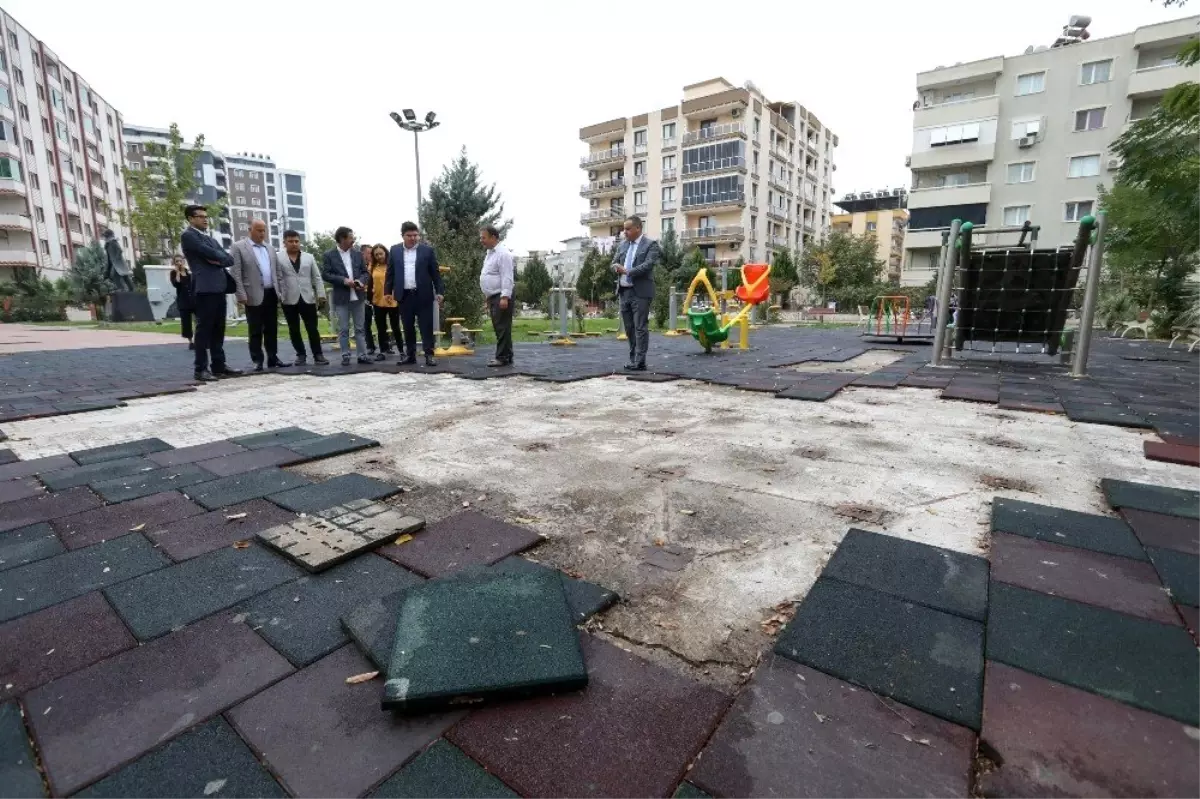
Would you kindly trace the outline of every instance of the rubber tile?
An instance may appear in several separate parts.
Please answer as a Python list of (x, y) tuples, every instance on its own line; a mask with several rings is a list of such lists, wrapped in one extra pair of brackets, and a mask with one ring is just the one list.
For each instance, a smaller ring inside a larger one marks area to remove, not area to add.
[(1200, 555), (1200, 520), (1127, 508), (1121, 510), (1120, 514), (1126, 521), (1144, 546), (1170, 549), (1194, 555)]
[(1147, 551), (1154, 566), (1164, 585), (1169, 589), (1174, 602), (1195, 607), (1200, 605), (1200, 557), (1167, 549), (1147, 547)]
[(231, 438), (231, 442), (247, 449), (255, 449), (272, 446), (286, 446), (291, 443), (318, 438), (321, 434), (297, 427), (287, 427), (274, 430)]
[(443, 739), (440, 739), (369, 795), (381, 799), (456, 799), (460, 798), (505, 799), (518, 797), (515, 793), (456, 747)]
[(391, 775), (414, 754), (419, 752), (462, 716), (461, 712), (403, 719), (379, 710), (380, 680), (372, 680), (351, 685), (345, 679), (375, 670), (352, 646), (346, 646), (242, 703), (227, 714), (231, 723), (292, 795), (302, 797), (351, 797), (363, 795)]
[(1183, 627), (1165, 625), (1101, 608), (993, 582), (988, 624), (987, 658), (993, 660), (1196, 726), (1200, 718), (1200, 686), (1195, 644)]
[(429, 526), (410, 541), (400, 545), (391, 544), (380, 547), (378, 553), (425, 577), (442, 576), (472, 566), (490, 565), (540, 543), (542, 538), (535, 532), (500, 521), (474, 511), (467, 511), (449, 517)]
[(31, 749), (19, 706), (16, 701), (0, 702), (0, 797), (16, 799), (26, 799), (45, 796), (45, 790), (34, 753)]
[(123, 443), (88, 449), (69, 452), (70, 457), (81, 465), (85, 465), (137, 456), (142, 456), (155, 452), (170, 450), (172, 446), (157, 438), (147, 438)]
[(193, 486), (186, 492), (191, 498), (209, 510), (214, 510), (311, 484), (309, 480), (299, 475), (284, 471), (276, 467), (269, 467), (254, 472), (229, 476)]
[(551, 573), (557, 575), (562, 584), (573, 619), (576, 624), (581, 624), (593, 615), (609, 608), (620, 599), (615, 592), (593, 583), (572, 577), (556, 569), (518, 556), (511, 556), (502, 560), (490, 567), (492, 571), (511, 574), (532, 574)]
[(73, 467), (77, 465), (69, 456), (64, 454), (28, 460), (18, 461), (0, 465), (0, 480), (17, 479)]
[(6, 465), (17, 462), (21, 459), (10, 449), (6, 448), (0, 448), (0, 466)]
[(223, 718), (218, 716), (160, 747), (75, 795), (81, 797), (121, 799), (125, 797), (231, 797), (283, 797), (287, 795)]
[(406, 591), (403, 590), (365, 602), (341, 618), (341, 625), (362, 653), (369, 658), (378, 670), (385, 672), (390, 665), (394, 644), (397, 621)]
[(448, 739), (523, 797), (553, 797), (666, 796), (671, 793), (729, 705), (729, 697), (711, 687), (637, 657), (610, 644), (583, 635), (583, 645), (590, 681), (586, 691), (494, 705), (477, 710), (447, 733)]
[(90, 483), (92, 489), (109, 503), (120, 503), (172, 490), (185, 490), (189, 486), (211, 480), (214, 475), (197, 464), (184, 464), (178, 466), (168, 467), (118, 478)]
[(895, 597), (982, 622), (986, 617), (988, 590), (988, 563), (986, 559), (868, 531), (850, 529), (821, 574), (884, 592)]
[(1140, 560), (1146, 559), (1143, 549), (1133, 532), (1122, 520), (1010, 499), (997, 497), (992, 504), (992, 531), (1019, 535), (1056, 544), (1076, 547), (1102, 553)]
[(1185, 626), (1190, 632), (1194, 640), (1200, 645), (1200, 608), (1176, 604), (1175, 607), (1177, 612), (1183, 620)]
[(95, 664), (27, 693), (26, 708), (54, 795), (69, 795), (266, 687), (292, 671), (287, 662), (245, 625), (232, 623), (228, 615), (221, 615)]
[(337, 505), (289, 523), (261, 531), (256, 540), (310, 572), (320, 572), (402, 536), (408, 536), (421, 530), (425, 524), (423, 519), (406, 515), (381, 502), (365, 501), (353, 501), (354, 511), (343, 505)]
[(1051, 595), (1099, 606), (1166, 624), (1178, 624), (1179, 620), (1153, 566), (1148, 563), (1001, 533), (994, 533), (990, 552), (993, 580)]
[(780, 634), (774, 649), (775, 653), (870, 689), (876, 693), (972, 729), (978, 729), (982, 691), (984, 627), (981, 623), (888, 596), (875, 590), (823, 577), (819, 579), (799, 606), (796, 615)]
[(286, 509), (299, 513), (312, 513), (357, 500), (381, 500), (399, 493), (403, 490), (401, 487), (356, 473), (349, 473), (301, 487), (269, 495), (267, 499)]
[(93, 592), (77, 598), (13, 620), (0, 625), (0, 640), (6, 643), (0, 650), (0, 700), (11, 698), (136, 645), (136, 641), (99, 592)]
[(50, 524), (68, 549), (78, 549), (106, 540), (114, 539), (140, 530), (144, 531), (169, 522), (187, 519), (204, 513), (204, 509), (177, 491), (166, 491), (119, 504), (105, 506), (81, 513), (55, 519)]
[(982, 795), (1014, 797), (1077, 796), (1177, 797), (1200, 796), (1200, 742), (1181, 725), (1161, 716), (989, 660), (985, 685), (983, 739), (1000, 759), (997, 768), (980, 773), (977, 786)]
[(869, 691), (780, 657), (760, 666), (688, 774), (688, 780), (710, 795), (755, 797), (914, 796), (968, 796), (976, 735), (970, 730), (897, 703), (887, 703)]
[(303, 458), (310, 460), (337, 456), (379, 446), (379, 442), (374, 440), (343, 433), (318, 437), (313, 439), (289, 443), (287, 448)]
[(1200, 519), (1200, 492), (1104, 478), (1101, 482), (1101, 488), (1113, 508), (1124, 509), (1129, 508), (1196, 519)]
[(246, 450), (238, 453), (199, 462), (198, 465), (217, 477), (224, 477), (247, 473), (274, 466), (287, 466), (302, 462), (306, 459), (291, 451), (280, 446), (267, 446), (252, 450)]
[(1071, 404), (1064, 401), (1064, 409), (1069, 419), (1077, 422), (1145, 429), (1153, 427), (1145, 419), (1129, 410), (1124, 405), (1114, 406)]
[(146, 458), (161, 467), (168, 467), (191, 463), (195, 463), (245, 452), (245, 448), (226, 440), (222, 440), (213, 442), (148, 454)]
[(87, 485), (91, 483), (153, 471), (160, 467), (142, 456), (135, 456), (78, 466), (38, 474), (41, 480), (51, 491), (63, 491), (70, 488)]
[(168, 560), (140, 535), (131, 535), (0, 572), (0, 622), (20, 617), (77, 597), (98, 589), (151, 572), (168, 564)]
[(1169, 463), (1192, 466), (1200, 466), (1200, 447), (1194, 446), (1145, 441), (1144, 446), (1144, 454), (1147, 459)]
[(157, 525), (147, 525), (144, 534), (174, 561), (183, 561), (243, 541), (253, 539), (259, 531), (294, 520), (296, 516), (263, 499), (255, 499), (217, 510)]
[(703, 791), (688, 781), (683, 781), (678, 787), (672, 795), (672, 799), (714, 799), (711, 795)]
[[(45, 490), (37, 480), (32, 478), (24, 478), (0, 482), (0, 505), (9, 502), (36, 496), (43, 494)], [(1, 507), (0, 512), (4, 512)]]
[(244, 549), (226, 548), (209, 553), (106, 589), (106, 596), (140, 641), (150, 640), (302, 576), (301, 572), (283, 559), (257, 546), (250, 546)]
[(41, 523), (0, 534), (0, 572), (60, 554), (66, 550), (51, 526), (47, 523)]
[(950, 385), (941, 391), (940, 398), (950, 400), (960, 400), (994, 404), (999, 401), (999, 390), (995, 387), (986, 388), (967, 385), (958, 385), (953, 380)]

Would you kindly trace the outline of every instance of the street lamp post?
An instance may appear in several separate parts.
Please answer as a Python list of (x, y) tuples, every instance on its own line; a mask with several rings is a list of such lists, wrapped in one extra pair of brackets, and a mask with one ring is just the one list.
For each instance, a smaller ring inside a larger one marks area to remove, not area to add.
[(419, 133), (426, 131), (438, 126), (441, 122), (435, 121), (436, 114), (432, 111), (427, 113), (423, 121), (418, 119), (413, 109), (403, 109), (403, 116), (396, 112), (391, 112), (390, 117), (401, 129), (413, 132), (414, 136), (414, 147), (416, 166), (416, 178), (418, 199), (417, 212), (419, 218), (420, 206), (423, 200), (421, 186), (419, 156)]

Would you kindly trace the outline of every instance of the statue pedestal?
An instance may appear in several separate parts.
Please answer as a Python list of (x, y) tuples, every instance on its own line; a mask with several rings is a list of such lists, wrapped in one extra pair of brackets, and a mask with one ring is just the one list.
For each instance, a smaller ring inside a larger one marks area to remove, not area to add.
[(147, 295), (139, 292), (119, 291), (109, 295), (107, 313), (109, 321), (116, 322), (154, 322), (155, 318)]

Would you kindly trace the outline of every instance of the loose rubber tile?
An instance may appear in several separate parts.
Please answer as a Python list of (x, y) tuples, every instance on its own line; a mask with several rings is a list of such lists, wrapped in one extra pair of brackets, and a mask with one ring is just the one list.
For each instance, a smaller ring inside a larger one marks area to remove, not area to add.
[(369, 795), (378, 799), (450, 799), (467, 798), (490, 799), (515, 799), (517, 795), (495, 777), (453, 745), (440, 738), (432, 745)]
[(895, 597), (982, 622), (986, 618), (988, 573), (988, 563), (986, 559), (863, 530), (850, 529), (821, 574), (884, 592)]
[(0, 572), (60, 554), (66, 550), (49, 523), (41, 523), (0, 534)]
[[(46, 492), (38, 481), (32, 478), (24, 478), (0, 482), (0, 505), (13, 501), (37, 496)], [(0, 508), (0, 513), (4, 509)]]
[(987, 658), (1196, 726), (1200, 720), (1200, 686), (1195, 644), (1183, 627), (1165, 625), (1101, 608), (993, 582), (988, 622)]
[(992, 531), (1019, 535), (1056, 544), (1070, 546), (1107, 554), (1142, 560), (1146, 557), (1141, 545), (1130, 529), (1122, 520), (1010, 499), (997, 497), (992, 504)]
[(231, 438), (230, 441), (246, 449), (255, 449), (272, 446), (286, 446), (291, 443), (319, 438), (321, 434), (297, 427), (287, 427), (274, 430)]
[(301, 572), (281, 558), (257, 546), (251, 546), (244, 549), (225, 548), (171, 566), (106, 589), (106, 596), (137, 637), (143, 641), (152, 639), (241, 602), (300, 576)]
[(1144, 546), (1170, 549), (1194, 555), (1200, 555), (1200, 520), (1189, 519), (1185, 517), (1174, 516), (1127, 508), (1121, 510), (1120, 514), (1133, 530)]
[(1196, 519), (1200, 519), (1200, 492), (1104, 478), (1101, 482), (1101, 486), (1112, 508), (1124, 509), (1128, 508)]
[(406, 594), (403, 590), (367, 601), (341, 617), (341, 625), (361, 652), (372, 661), (376, 668), (385, 673), (390, 664), (393, 650), (398, 616)]
[(246, 622), (297, 667), (305, 666), (349, 642), (339, 618), (385, 596), (422, 583), (421, 578), (381, 557), (369, 555), (339, 565), (319, 575), (309, 576), (278, 587), (248, 601), (238, 609), (246, 615)]
[(274, 466), (253, 472), (230, 476), (191, 486), (186, 493), (199, 504), (211, 510), (218, 509), (300, 487), (310, 485), (310, 481), (299, 475), (286, 472)]
[(1200, 447), (1147, 441), (1144, 444), (1144, 454), (1147, 459), (1169, 463), (1192, 466), (1200, 466)]
[(288, 443), (287, 448), (303, 458), (310, 460), (337, 456), (379, 446), (379, 442), (374, 440), (343, 433), (339, 433), (296, 442)]
[(666, 796), (671, 793), (729, 705), (729, 697), (711, 687), (637, 657), (610, 644), (584, 635), (583, 645), (590, 681), (586, 691), (495, 705), (476, 710), (447, 734), (448, 739), (523, 797), (549, 797)]
[(99, 497), (85, 487), (81, 486), (58, 493), (39, 495), (3, 504), (3, 512), (0, 516), (0, 532), (16, 529), (70, 515), (99, 507), (102, 503)]
[(245, 452), (245, 448), (226, 440), (222, 440), (213, 442), (148, 454), (146, 458), (161, 467), (168, 467), (191, 463), (195, 463)]
[(0, 641), (7, 642), (0, 649), (0, 700), (11, 698), (136, 645), (136, 641), (99, 592), (93, 592), (77, 598), (13, 620), (0, 625)]
[(992, 580), (1047, 594), (1098, 606), (1166, 624), (1178, 624), (1177, 616), (1153, 566), (1146, 562), (1108, 555), (1003, 533), (995, 533), (991, 539)]
[(120, 654), (35, 689), (24, 697), (30, 720), (53, 794), (67, 795), (129, 763), (159, 745), (254, 694), (292, 671), (286, 661), (243, 624), (232, 623), (227, 614), (188, 627), (174, 634)]
[(747, 797), (920, 796), (968, 796), (976, 734), (965, 728), (902, 705), (887, 704), (871, 692), (783, 658), (775, 658), (760, 666), (697, 760), (687, 779), (710, 795)]
[(177, 491), (166, 491), (119, 504), (105, 506), (81, 513), (52, 520), (51, 525), (68, 549), (77, 549), (178, 520), (183, 520), (204, 513), (203, 509)]
[(408, 759), (438, 737), (463, 714), (438, 714), (406, 719), (379, 711), (379, 680), (347, 685), (346, 678), (375, 670), (352, 646), (346, 646), (251, 698), (229, 712), (228, 719), (292, 795), (303, 797), (352, 797), (362, 795), (391, 775)]
[(148, 573), (166, 566), (170, 562), (140, 535), (131, 535), (0, 572), (0, 622), (11, 620), (66, 601), (104, 587)]
[(816, 582), (778, 638), (775, 653), (872, 690), (879, 694), (964, 726), (978, 730), (982, 690), (984, 629), (981, 623), (904, 601), (868, 588), (822, 577)]
[(1175, 603), (1194, 607), (1200, 605), (1200, 557), (1167, 549), (1147, 547), (1147, 551), (1154, 566), (1164, 585), (1168, 588)]
[(158, 525), (147, 525), (144, 534), (174, 561), (182, 561), (252, 538), (261, 530), (294, 520), (296, 516), (263, 499), (254, 499), (247, 502)]
[(357, 500), (381, 500), (399, 493), (403, 490), (401, 487), (356, 473), (348, 473), (309, 485), (272, 494), (266, 498), (283, 508), (299, 513), (312, 513)]
[(51, 491), (59, 491), (100, 481), (152, 471), (160, 467), (143, 457), (136, 456), (70, 467), (51, 472), (39, 473), (39, 478)]
[(219, 477), (242, 474), (273, 466), (287, 466), (301, 462), (305, 459), (292, 451), (279, 446), (267, 446), (259, 448), (199, 462), (199, 466)]
[(672, 799), (714, 799), (711, 795), (703, 791), (688, 781), (683, 781), (678, 787), (672, 795)]
[(500, 521), (474, 511), (467, 511), (449, 517), (429, 526), (410, 541), (399, 545), (392, 544), (381, 547), (378, 552), (401, 565), (426, 577), (442, 576), (472, 566), (490, 565), (533, 546), (543, 539), (535, 532)]
[(28, 460), (24, 460), (0, 465), (0, 480), (17, 479), (73, 467), (77, 465), (69, 456), (64, 454)]
[(148, 438), (128, 442), (83, 450), (73, 451), (68, 453), (75, 462), (81, 465), (85, 465), (137, 456), (143, 456), (150, 453), (164, 451), (172, 449), (171, 445), (157, 438)]
[(213, 474), (197, 464), (185, 464), (177, 466), (168, 467), (103, 481), (90, 483), (92, 489), (109, 503), (122, 503), (164, 492), (176, 490), (183, 490), (192, 485), (212, 480)]
[(6, 448), (0, 448), (0, 466), (11, 464), (20, 460), (18, 456), (10, 449)]
[(19, 706), (16, 701), (0, 702), (0, 797), (7, 799), (26, 799), (46, 796), (45, 789), (35, 756), (30, 746)]
[(240, 797), (283, 797), (287, 795), (223, 718), (219, 716), (192, 729), (163, 746), (144, 755), (137, 760), (75, 795), (95, 799), (122, 799), (126, 797)]
[(997, 406), (1003, 410), (1013, 410), (1042, 413), (1055, 414), (1064, 414), (1065, 411), (1061, 404), (1053, 401), (1040, 401), (1016, 399), (1005, 400), (1001, 398)]
[(491, 567), (492, 571), (511, 574), (535, 574), (548, 573), (557, 575), (561, 581), (573, 619), (576, 624), (581, 624), (593, 615), (609, 608), (620, 599), (615, 592), (588, 581), (572, 577), (556, 569), (516, 555), (505, 558)]
[(983, 739), (999, 758), (995, 768), (980, 773), (977, 786), (983, 796), (1030, 797), (1065, 796), (1187, 797), (1200, 795), (1200, 770), (1196, 766), (1200, 751), (1196, 737), (1175, 721), (989, 660), (985, 685)]

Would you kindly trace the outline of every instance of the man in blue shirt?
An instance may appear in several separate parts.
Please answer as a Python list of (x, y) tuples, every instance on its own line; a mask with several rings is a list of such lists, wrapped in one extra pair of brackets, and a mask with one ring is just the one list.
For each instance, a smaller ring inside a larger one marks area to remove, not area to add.
[(622, 319), (630, 350), (630, 361), (624, 368), (628, 371), (645, 371), (648, 345), (648, 324), (650, 308), (655, 294), (653, 271), (660, 258), (659, 244), (642, 235), (643, 223), (639, 216), (630, 216), (624, 223), (624, 242), (615, 249), (612, 266), (617, 275), (617, 291)]

